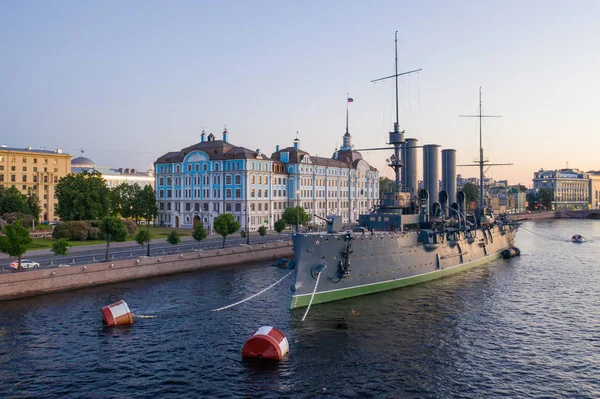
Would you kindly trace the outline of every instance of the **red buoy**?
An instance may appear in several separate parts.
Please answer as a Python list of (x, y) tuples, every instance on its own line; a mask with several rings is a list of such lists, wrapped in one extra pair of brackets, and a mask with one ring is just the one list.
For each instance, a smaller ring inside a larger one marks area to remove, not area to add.
[(289, 346), (288, 341), (282, 332), (275, 328), (270, 326), (262, 326), (245, 343), (242, 350), (242, 357), (247, 358), (269, 359), (276, 360), (281, 360), (285, 354), (289, 353)]
[(120, 301), (104, 307), (101, 310), (103, 323), (107, 326), (125, 325), (129, 325), (133, 324), (133, 317), (130, 311), (128, 306), (124, 300)]

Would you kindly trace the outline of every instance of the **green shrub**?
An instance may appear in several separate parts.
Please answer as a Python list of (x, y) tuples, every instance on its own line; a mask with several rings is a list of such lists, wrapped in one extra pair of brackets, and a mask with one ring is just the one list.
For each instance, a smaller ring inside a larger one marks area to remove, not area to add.
[(102, 240), (105, 238), (104, 237), (99, 227), (90, 227), (88, 231), (88, 240)]
[(68, 221), (66, 222), (62, 222), (55, 226), (52, 236), (55, 239), (65, 238), (72, 241), (84, 241), (88, 239), (89, 231), (90, 227), (87, 221)]
[(9, 224), (11, 224), (15, 222), (15, 221), (19, 221), (23, 226), (28, 228), (31, 227), (34, 220), (34, 216), (24, 214), (20, 212), (13, 212), (11, 213), (6, 213), (1, 217)]
[(125, 225), (127, 232), (128, 235), (131, 235), (136, 234), (138, 225), (135, 222), (135, 221), (127, 219), (122, 219), (122, 220)]

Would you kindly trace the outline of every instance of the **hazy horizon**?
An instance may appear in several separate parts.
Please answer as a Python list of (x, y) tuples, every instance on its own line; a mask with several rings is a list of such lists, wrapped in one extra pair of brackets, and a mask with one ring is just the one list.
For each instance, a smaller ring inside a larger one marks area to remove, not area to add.
[[(356, 148), (383, 147), (395, 120), (393, 80), (372, 84), (373, 79), (394, 74), (394, 31), (398, 31), (399, 71), (422, 68), (422, 72), (400, 78), (400, 125), (407, 136), (457, 150), (457, 163), (468, 164), (479, 156), (478, 120), (458, 116), (478, 113), (478, 89), (483, 86), (483, 113), (503, 116), (483, 122), (483, 143), (486, 156), (492, 163), (514, 163), (510, 166), (491, 168), (485, 176), (530, 186), (534, 170), (570, 167), (585, 170), (600, 169), (594, 149), (598, 147), (600, 70), (598, 2), (462, 2), (458, 5), (427, 1), (417, 3), (382, 1), (370, 4), (344, 1), (289, 3), (260, 1), (250, 2), (80, 2), (7, 1), (0, 4), (0, 48), (4, 57), (0, 67), (0, 128), (3, 132), (2, 144), (14, 147), (60, 148), (78, 157), (82, 147), (86, 156), (102, 166), (146, 169), (161, 155), (199, 142), (202, 128), (220, 138), (226, 124), (231, 143), (271, 154), (277, 145), (290, 146), (298, 130), (301, 148), (314, 155), (331, 156), (345, 130), (346, 92), (355, 100), (350, 105), (350, 130)], [(388, 177), (393, 173), (384, 163), (390, 152), (371, 151), (362, 155)], [(477, 176), (476, 168), (457, 168), (462, 176)]]

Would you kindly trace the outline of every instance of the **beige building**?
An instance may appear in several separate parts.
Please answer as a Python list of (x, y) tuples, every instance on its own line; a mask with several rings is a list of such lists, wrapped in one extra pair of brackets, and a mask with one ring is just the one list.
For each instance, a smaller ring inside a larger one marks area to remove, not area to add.
[(41, 210), (40, 219), (44, 221), (56, 221), (58, 217), (55, 213), (57, 202), (55, 195), (55, 187), (60, 179), (70, 173), (71, 167), (71, 155), (64, 153), (59, 149), (53, 151), (44, 149), (20, 148), (14, 148), (3, 145), (0, 148), (0, 187), (15, 187), (22, 193), (26, 195), (30, 189), (39, 197)]

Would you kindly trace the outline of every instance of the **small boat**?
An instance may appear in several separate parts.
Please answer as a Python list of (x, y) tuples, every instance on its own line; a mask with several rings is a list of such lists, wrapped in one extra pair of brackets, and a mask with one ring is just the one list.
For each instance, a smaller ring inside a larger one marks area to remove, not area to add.
[(572, 236), (571, 241), (575, 243), (582, 243), (586, 242), (586, 238), (578, 234)]

